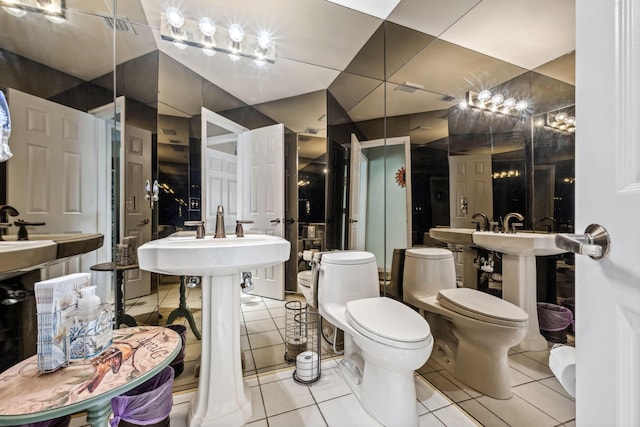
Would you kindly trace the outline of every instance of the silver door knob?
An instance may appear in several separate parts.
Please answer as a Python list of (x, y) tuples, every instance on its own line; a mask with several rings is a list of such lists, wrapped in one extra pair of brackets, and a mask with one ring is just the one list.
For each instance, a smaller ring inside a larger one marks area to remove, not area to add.
[(557, 248), (577, 254), (587, 255), (596, 260), (604, 259), (608, 255), (610, 248), (610, 238), (609, 234), (605, 228), (598, 224), (590, 224), (585, 230), (585, 234), (557, 234), (555, 237), (555, 244)]

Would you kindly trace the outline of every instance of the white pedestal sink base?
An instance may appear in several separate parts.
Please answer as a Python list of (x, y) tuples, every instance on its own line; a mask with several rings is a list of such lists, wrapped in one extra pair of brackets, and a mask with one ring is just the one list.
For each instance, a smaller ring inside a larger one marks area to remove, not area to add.
[(243, 379), (241, 362), (240, 329), (240, 277), (235, 275), (213, 277), (209, 276), (202, 276), (202, 343), (199, 385), (198, 392), (194, 395), (189, 412), (188, 423), (189, 427), (230, 426), (242, 426), (250, 418), (252, 410), (249, 390)]
[(520, 307), (529, 314), (528, 331), (527, 335), (517, 348), (523, 351), (540, 351), (548, 349), (548, 344), (545, 338), (540, 334), (537, 310), (537, 287), (536, 264), (536, 256), (530, 256), (514, 255), (502, 254), (502, 270), (503, 282), (502, 291), (503, 299), (512, 303)]

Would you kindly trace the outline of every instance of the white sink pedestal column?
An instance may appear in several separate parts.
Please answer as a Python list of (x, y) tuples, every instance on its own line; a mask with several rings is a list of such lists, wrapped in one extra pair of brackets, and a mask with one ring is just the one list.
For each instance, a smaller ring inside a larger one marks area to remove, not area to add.
[(548, 346), (546, 339), (540, 334), (537, 310), (537, 291), (536, 260), (536, 256), (516, 255), (502, 254), (502, 274), (503, 282), (502, 291), (503, 299), (516, 305), (523, 309), (529, 316), (527, 336), (523, 340), (517, 347), (521, 350), (526, 351), (537, 351), (546, 350)]
[(239, 276), (235, 274), (224, 276), (203, 276), (201, 284), (202, 288), (202, 342), (199, 387), (191, 403), (188, 420), (189, 427), (230, 426), (242, 426), (250, 418), (252, 411), (249, 387), (244, 383), (241, 362), (240, 329), (240, 291)]

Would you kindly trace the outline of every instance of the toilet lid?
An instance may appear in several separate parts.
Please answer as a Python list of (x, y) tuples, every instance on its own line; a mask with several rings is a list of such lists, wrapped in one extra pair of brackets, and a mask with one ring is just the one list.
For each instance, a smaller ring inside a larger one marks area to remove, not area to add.
[(439, 248), (417, 248), (407, 249), (405, 252), (405, 257), (409, 257), (425, 259), (437, 260), (451, 258), (453, 255), (451, 251), (447, 249)]
[(513, 326), (517, 327), (521, 326), (528, 321), (528, 314), (518, 306), (486, 293), (468, 288), (453, 288), (439, 291), (437, 299), (440, 305), (450, 310), (462, 315), (490, 323), (506, 326)]
[(300, 271), (297, 276), (298, 285), (299, 284), (306, 287), (310, 287), (310, 282), (312, 274), (312, 270), (303, 270), (305, 271)]
[(431, 334), (429, 326), (425, 319), (416, 312), (400, 302), (384, 297), (376, 297), (351, 301), (346, 304), (346, 318), (348, 323), (357, 331), (370, 339), (392, 347), (411, 349), (424, 347), (431, 338)]
[(369, 252), (361, 251), (337, 251), (333, 252), (327, 252), (322, 254), (321, 263), (345, 265), (365, 264), (371, 262), (375, 262), (375, 255)]

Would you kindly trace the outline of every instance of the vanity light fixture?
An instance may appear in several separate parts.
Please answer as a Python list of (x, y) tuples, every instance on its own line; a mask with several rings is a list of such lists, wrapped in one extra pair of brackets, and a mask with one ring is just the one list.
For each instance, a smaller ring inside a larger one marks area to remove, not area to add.
[(553, 112), (549, 112), (534, 119), (534, 125), (535, 127), (567, 135), (575, 133), (576, 129), (576, 121), (575, 116), (570, 115), (565, 111), (557, 111)]
[[(189, 19), (184, 17), (179, 9), (172, 7), (161, 13), (161, 38), (166, 41), (173, 42), (178, 48), (195, 47), (200, 48), (205, 55), (212, 56), (217, 52), (227, 53), (231, 59), (235, 61), (245, 58), (253, 59), (255, 64), (261, 67), (268, 63), (275, 63), (275, 44), (267, 32), (260, 32), (256, 35), (246, 34), (243, 28), (238, 24), (232, 24), (228, 28), (218, 27), (210, 17), (203, 17), (198, 20)], [(228, 36), (228, 42), (221, 41), (217, 43), (215, 38)]]
[(65, 0), (0, 0), (0, 7), (8, 13), (17, 17), (24, 17), (28, 12), (35, 13), (42, 15), (50, 21), (57, 24), (62, 23), (66, 21), (66, 9)]
[(493, 93), (488, 90), (483, 90), (479, 92), (469, 91), (465, 94), (465, 99), (461, 101), (458, 105), (460, 109), (465, 109), (472, 108), (502, 115), (521, 116), (525, 113), (528, 107), (528, 102), (525, 100), (517, 100), (512, 97), (506, 97), (500, 93)]

